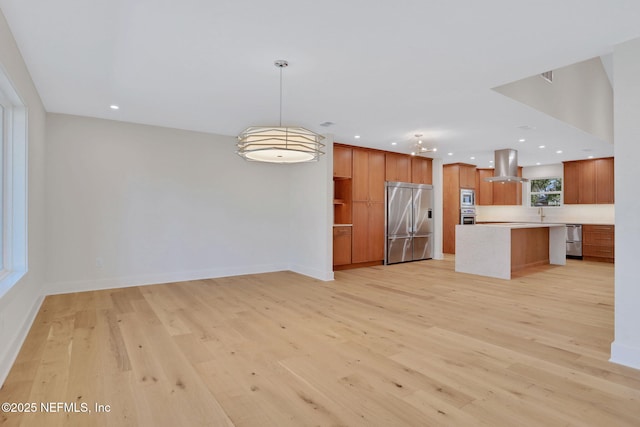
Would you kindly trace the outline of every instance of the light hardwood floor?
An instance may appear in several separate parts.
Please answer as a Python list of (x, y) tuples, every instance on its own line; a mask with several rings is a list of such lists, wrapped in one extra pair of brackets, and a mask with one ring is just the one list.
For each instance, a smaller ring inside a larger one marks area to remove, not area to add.
[[(0, 402), (74, 402), (86, 404), (92, 413), (67, 412), (26, 414), (0, 413), (0, 424), (44, 426), (66, 425), (215, 426), (477, 426), (640, 426), (640, 371), (607, 362), (613, 334), (613, 265), (569, 260), (567, 266), (542, 267), (510, 281), (454, 273), (452, 256), (443, 261), (430, 261), (336, 272), (336, 281), (325, 283), (287, 272), (53, 296), (46, 298), (15, 365), (0, 392)], [(109, 413), (96, 413), (94, 404), (110, 405)]]

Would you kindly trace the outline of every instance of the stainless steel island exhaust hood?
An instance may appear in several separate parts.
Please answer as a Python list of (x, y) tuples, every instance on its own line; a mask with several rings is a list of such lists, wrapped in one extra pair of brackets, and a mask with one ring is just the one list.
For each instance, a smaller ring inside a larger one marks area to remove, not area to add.
[(512, 149), (503, 149), (494, 151), (495, 160), (494, 165), (494, 177), (485, 178), (485, 181), (492, 182), (526, 182), (529, 180), (518, 176), (517, 150)]

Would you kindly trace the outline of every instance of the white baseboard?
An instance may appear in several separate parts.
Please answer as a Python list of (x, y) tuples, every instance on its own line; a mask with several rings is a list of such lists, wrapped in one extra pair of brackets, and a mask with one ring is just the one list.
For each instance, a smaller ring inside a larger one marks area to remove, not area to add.
[(323, 281), (334, 281), (334, 274), (332, 270), (326, 271), (317, 269), (303, 266), (299, 265), (293, 265), (288, 269), (291, 271)]
[(640, 348), (626, 345), (614, 341), (611, 346), (611, 357), (608, 361), (618, 364), (630, 367), (636, 369), (640, 369)]
[(3, 353), (0, 356), (0, 386), (3, 385), (14, 363), (34, 321), (38, 313), (44, 299), (44, 296), (38, 296), (34, 301), (24, 321), (17, 330), (4, 349)]
[(45, 284), (43, 291), (45, 295), (51, 295), (78, 292), (99, 290), (148, 285), (208, 279), (241, 275), (265, 273), (286, 270), (290, 269), (285, 265), (256, 265), (254, 266), (249, 266), (182, 272), (163, 273), (144, 275), (75, 281), (63, 282), (54, 282)]

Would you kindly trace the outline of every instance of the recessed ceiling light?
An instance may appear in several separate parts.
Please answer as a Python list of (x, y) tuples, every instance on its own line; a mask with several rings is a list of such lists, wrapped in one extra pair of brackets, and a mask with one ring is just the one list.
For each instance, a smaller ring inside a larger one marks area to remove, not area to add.
[(491, 160), (488, 162), (493, 163), (494, 163), (494, 160)]
[(109, 106), (111, 107), (110, 108), (113, 110), (118, 110), (119, 108), (119, 106), (114, 104)]
[(564, 152), (561, 150), (557, 150), (556, 152), (557, 154), (561, 154)]
[(595, 156), (591, 155), (587, 157), (590, 159), (593, 159), (594, 157)]
[(448, 155), (451, 156), (454, 154), (451, 152), (449, 152)]
[(544, 149), (545, 147), (545, 145), (541, 145), (537, 148)]
[(392, 142), (391, 144), (392, 146), (396, 146), (397, 144), (397, 142)]
[(433, 152), (437, 152), (437, 148), (433, 148), (432, 150)]
[(541, 163), (539, 162), (537, 162), (536, 165), (541, 165)]
[(475, 157), (473, 156), (470, 157), (471, 160), (475, 160)]
[(527, 140), (523, 138), (522, 138), (518, 140), (520, 141), (518, 142), (524, 142)]
[(416, 155), (416, 152), (411, 152), (411, 155), (414, 156)]
[(356, 139), (360, 139), (360, 135), (355, 135), (354, 138)]

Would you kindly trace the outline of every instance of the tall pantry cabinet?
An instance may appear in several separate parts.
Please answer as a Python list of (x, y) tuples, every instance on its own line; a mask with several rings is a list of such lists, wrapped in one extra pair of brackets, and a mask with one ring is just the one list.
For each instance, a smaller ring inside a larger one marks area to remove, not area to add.
[(352, 237), (352, 263), (360, 263), (380, 261), (384, 260), (384, 226), (385, 204), (384, 190), (385, 172), (385, 153), (379, 151), (357, 148), (353, 148), (353, 175), (352, 184), (353, 188), (352, 207), (353, 218)]
[(443, 166), (443, 253), (455, 254), (455, 226), (460, 223), (460, 189), (475, 189), (476, 185), (476, 166), (462, 163), (456, 163)]

